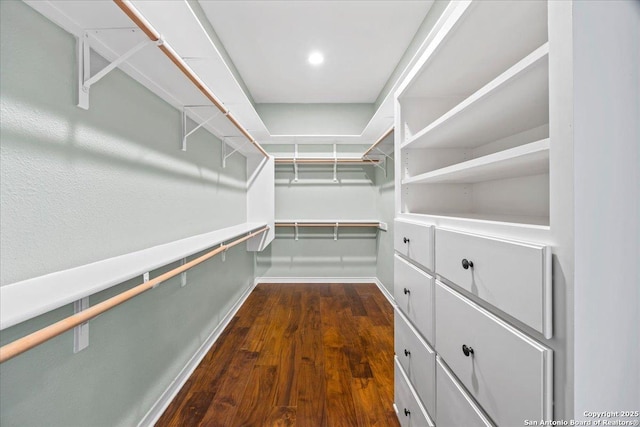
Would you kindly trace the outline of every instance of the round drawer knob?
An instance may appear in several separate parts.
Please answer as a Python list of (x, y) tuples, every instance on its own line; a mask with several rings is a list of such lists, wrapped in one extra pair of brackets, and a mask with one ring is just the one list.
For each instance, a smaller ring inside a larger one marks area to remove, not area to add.
[(410, 239), (405, 237), (404, 236), (403, 241), (405, 244), (406, 244), (410, 242)]
[(411, 352), (406, 349), (404, 349), (404, 353), (406, 357), (409, 357), (411, 354)]
[(404, 408), (404, 415), (406, 416), (410, 416), (411, 413), (410, 412), (407, 408)]
[(404, 288), (404, 293), (405, 295), (410, 294), (410, 290), (406, 288)]
[(465, 356), (469, 357), (469, 356), (474, 354), (474, 351), (472, 347), (468, 347), (467, 345), (463, 344), (462, 346), (462, 350)]
[(466, 270), (470, 268), (473, 268), (474, 266), (473, 262), (466, 259), (463, 259), (462, 262), (462, 267)]

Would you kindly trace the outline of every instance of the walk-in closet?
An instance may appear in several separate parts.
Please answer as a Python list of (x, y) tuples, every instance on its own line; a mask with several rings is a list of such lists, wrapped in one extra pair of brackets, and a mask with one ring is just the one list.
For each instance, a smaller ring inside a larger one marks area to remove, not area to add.
[(0, 426), (5, 427), (217, 426), (392, 427), (639, 426), (640, 415), (640, 2), (633, 0), (0, 0)]

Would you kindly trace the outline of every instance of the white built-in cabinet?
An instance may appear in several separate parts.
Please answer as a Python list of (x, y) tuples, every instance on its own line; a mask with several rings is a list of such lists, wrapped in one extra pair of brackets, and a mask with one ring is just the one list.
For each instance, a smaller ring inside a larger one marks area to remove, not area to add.
[(555, 320), (553, 267), (555, 214), (550, 201), (560, 193), (553, 188), (563, 176), (552, 169), (561, 163), (562, 155), (552, 160), (557, 142), (553, 130), (553, 82), (559, 81), (551, 66), (555, 46), (563, 41), (551, 38), (549, 28), (555, 6), (545, 1), (452, 1), (428, 36), (425, 50), (396, 93), (395, 118), (396, 198), (394, 295), (396, 306), (396, 389), (395, 408), (401, 425), (474, 426), (522, 426), (525, 420), (550, 420), (556, 418), (554, 392), (566, 377), (565, 366), (554, 373), (554, 357), (567, 351), (554, 335), (558, 326), (564, 336), (565, 320)]

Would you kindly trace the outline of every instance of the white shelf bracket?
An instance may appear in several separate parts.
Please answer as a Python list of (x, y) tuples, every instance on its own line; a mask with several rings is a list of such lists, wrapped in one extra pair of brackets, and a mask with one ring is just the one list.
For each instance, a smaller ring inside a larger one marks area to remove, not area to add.
[[(227, 251), (226, 249), (222, 251), (221, 258), (222, 262), (225, 262), (226, 260), (226, 251)], [(221, 243), (220, 246), (221, 248), (224, 247), (224, 243)]]
[(299, 240), (299, 234), (298, 223), (296, 222), (294, 222), (294, 230), (295, 228), (294, 240), (297, 241)]
[[(377, 163), (373, 162), (372, 163), (374, 166), (379, 168), (383, 170), (385, 177), (387, 177), (387, 159), (393, 159), (392, 157), (386, 154), (381, 150), (377, 147), (375, 147), (375, 151), (376, 150), (383, 156), (382, 161)], [(363, 157), (367, 160), (373, 160), (369, 158), (369, 155)]]
[[(150, 278), (150, 272), (145, 272), (143, 275), (143, 283), (145, 283), (149, 282)], [(152, 289), (156, 289), (159, 286), (160, 282), (152, 287)]]
[(338, 182), (337, 173), (337, 162), (338, 164), (337, 157), (337, 144), (334, 143), (333, 146), (334, 161), (333, 176), (333, 182)]
[[(77, 353), (88, 347), (89, 343), (89, 324), (90, 323), (86, 322), (74, 328), (74, 345), (73, 352)], [(89, 297), (85, 297), (81, 299), (74, 302), (74, 313), (76, 314), (80, 312), (89, 308)]]
[(250, 141), (246, 141), (238, 148), (234, 149), (231, 153), (227, 154), (226, 154), (226, 143), (225, 141), (227, 137), (223, 137), (223, 139), (222, 144), (224, 148), (223, 149), (222, 164), (223, 168), (226, 168), (226, 160), (241, 149), (246, 146), (249, 142)]
[[(181, 287), (185, 287), (187, 284), (187, 271), (181, 273), (180, 277), (181, 279)], [(181, 258), (180, 265), (182, 266), (186, 264), (188, 259), (184, 258), (182, 260)]]
[[(78, 107), (89, 110), (89, 97), (90, 87), (131, 57), (145, 47), (153, 44), (157, 45), (161, 45), (165, 42), (162, 37), (156, 42), (147, 39), (136, 45), (124, 54), (117, 58), (91, 77), (91, 48), (90, 39), (91, 35), (89, 31), (85, 31), (82, 36), (78, 41), (77, 51), (78, 69)], [(122, 31), (130, 31), (127, 28)]]
[(294, 144), (294, 153), (293, 160), (294, 178), (293, 182), (298, 182), (299, 177), (298, 176), (298, 166), (297, 162), (298, 152), (298, 144)]
[(336, 222), (334, 228), (334, 241), (337, 241), (338, 239), (338, 232), (339, 224), (340, 223)]
[(190, 106), (185, 104), (182, 111), (182, 151), (187, 151), (187, 140), (189, 136), (208, 123), (214, 119), (220, 116), (220, 111), (218, 111), (213, 115), (199, 124), (191, 130), (187, 131), (188, 118), (187, 115), (188, 109), (196, 107), (214, 107), (212, 106), (196, 105)]

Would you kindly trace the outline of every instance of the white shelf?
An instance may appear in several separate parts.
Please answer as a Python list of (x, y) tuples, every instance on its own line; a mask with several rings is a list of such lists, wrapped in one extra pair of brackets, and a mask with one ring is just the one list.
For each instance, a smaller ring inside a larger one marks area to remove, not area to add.
[(433, 39), (413, 76), (400, 87), (400, 98), (438, 98), (454, 96), (468, 96), (517, 62), (533, 50), (548, 40), (547, 17), (547, 4), (543, 1), (456, 1), (449, 5), (445, 14), (447, 21)]
[(156, 246), (146, 249), (30, 279), (0, 287), (0, 330), (4, 329), (109, 288), (133, 278), (199, 252), (266, 226), (266, 223), (245, 223), (238, 225)]
[(549, 218), (540, 216), (511, 215), (507, 214), (483, 214), (467, 212), (455, 212), (421, 213), (403, 213), (401, 216), (415, 221), (433, 223), (439, 220), (450, 221), (443, 223), (447, 225), (454, 224), (457, 226), (462, 223), (470, 221), (478, 223), (493, 223), (497, 225), (503, 225), (523, 227), (538, 230), (548, 230), (549, 226)]
[(436, 184), (473, 183), (513, 177), (543, 173), (549, 171), (549, 138), (540, 141), (534, 142), (443, 168), (405, 179), (401, 184), (418, 184), (423, 183)]
[(548, 123), (548, 43), (545, 43), (509, 69), (416, 134), (402, 145), (402, 149), (411, 148), (442, 147), (476, 147)]

